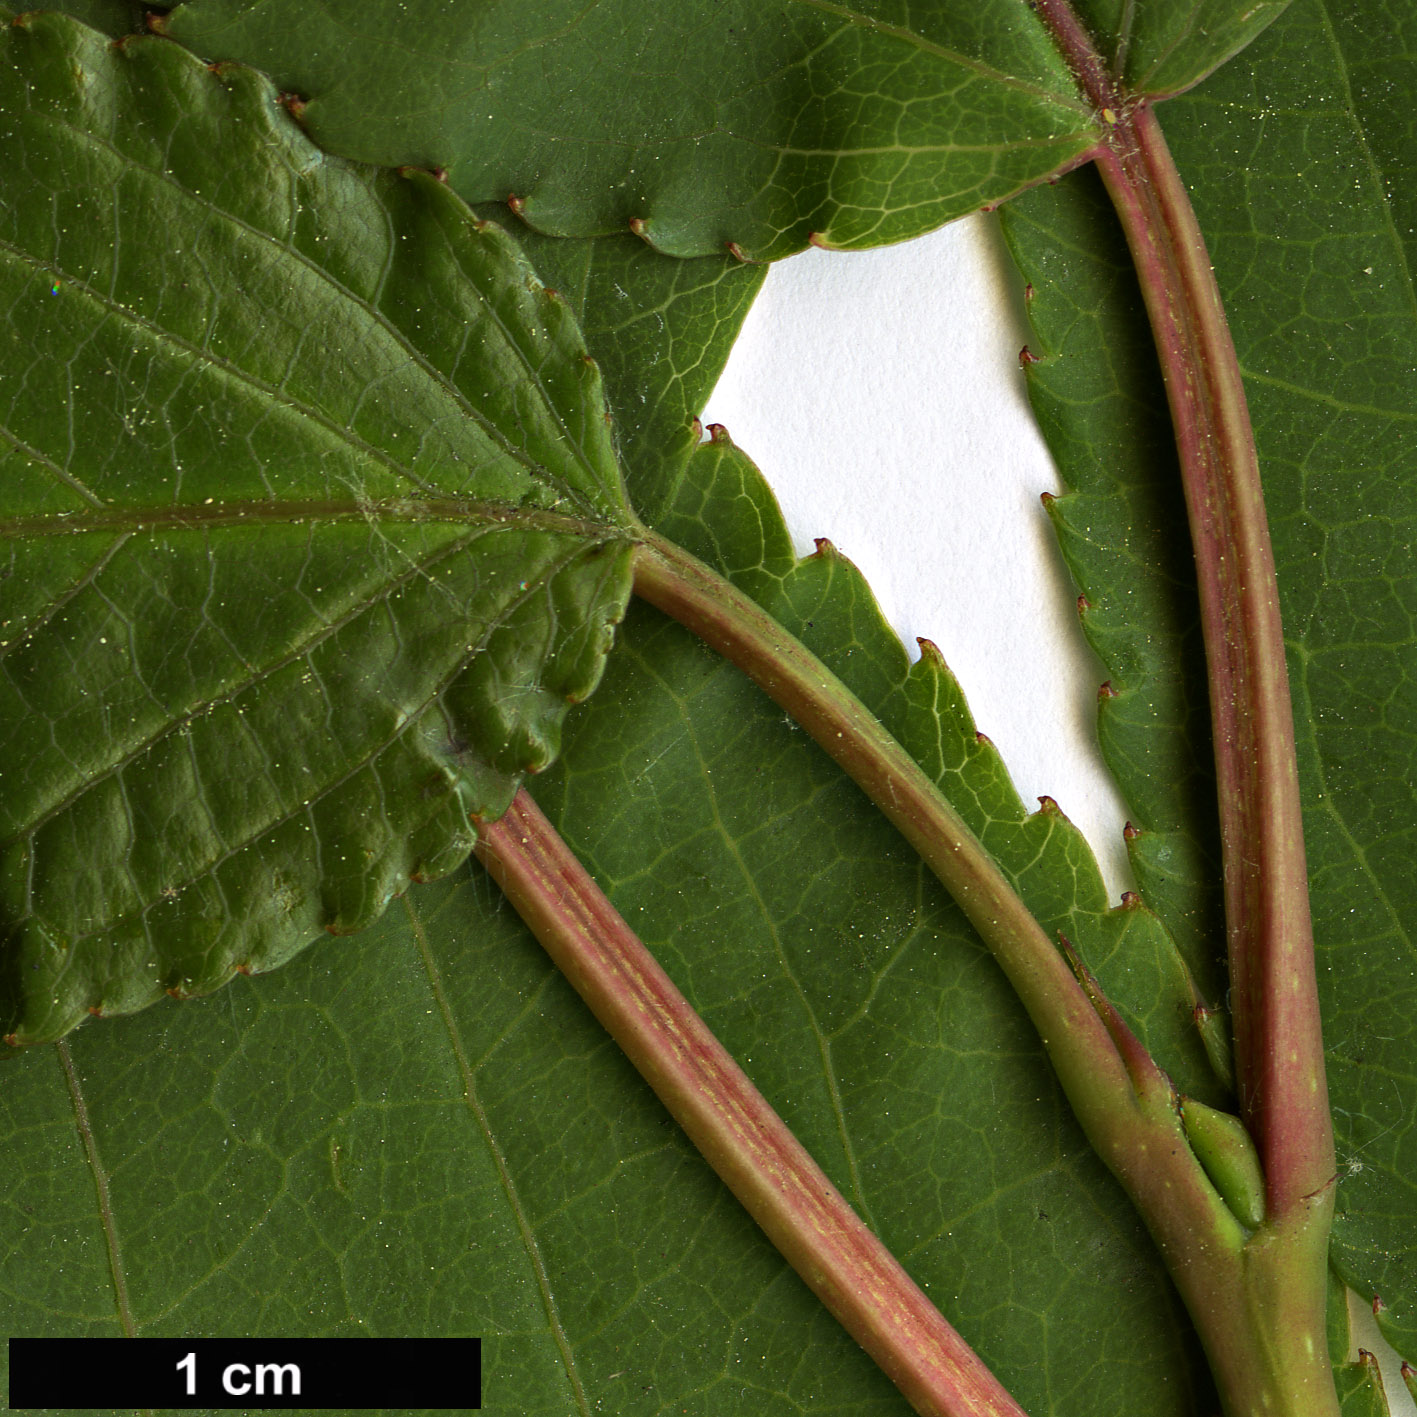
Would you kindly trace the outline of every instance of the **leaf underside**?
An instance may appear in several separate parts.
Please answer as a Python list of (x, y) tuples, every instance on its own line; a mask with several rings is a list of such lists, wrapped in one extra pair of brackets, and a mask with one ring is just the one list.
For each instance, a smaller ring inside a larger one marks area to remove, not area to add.
[(212, 71), (173, 45), (143, 37), (115, 46), (65, 18), (44, 15), (4, 29), (0, 135), (24, 159), (4, 170), (0, 278), (9, 319), (0, 420), (0, 572), (7, 586), (0, 658), (0, 868), (4, 1033), (21, 1042), (57, 1037), (90, 1012), (125, 1013), (169, 992), (205, 992), (239, 970), (269, 969), (318, 933), (365, 926), (415, 877), (434, 877), (456, 866), (471, 846), (470, 814), (497, 815), (522, 776), (553, 759), (567, 706), (592, 691), (627, 596), (631, 531), (594, 369), (568, 308), (538, 283), (499, 228), (475, 222), (455, 196), (425, 175), (371, 174), (320, 154), (278, 108), (269, 82), (241, 67)]
[[(373, 932), (314, 951), (282, 974), (112, 1028), (83, 1030), (69, 1045), (96, 1142), (87, 1159), (72, 1143), (74, 1094), (52, 1051), (36, 1051), (11, 1064), (1, 1129), (15, 1187), (4, 1197), (16, 1239), (0, 1257), (7, 1332), (115, 1332), (113, 1278), (89, 1163), (105, 1168), (133, 1324), (139, 1332), (480, 1332), (489, 1337), (489, 1411), (902, 1411), (901, 1402), (769, 1252), (476, 874), (408, 895)], [(977, 1341), (1034, 1413), (1207, 1412), (1194, 1353), (1172, 1346), (1186, 1327), (1130, 1212), (1078, 1141), (1034, 1040), (971, 936), (956, 934), (951, 909), (840, 778), (765, 703), (674, 629), (645, 612), (633, 618), (604, 702), (575, 728), (567, 762), (537, 789), (635, 925), (686, 920), (651, 943), (834, 1175)], [(1216, 966), (1194, 860), (1208, 849), (1197, 807), (1140, 814), (1148, 829), (1134, 844), (1147, 903), (1171, 923), (1195, 977)], [(753, 572), (752, 526), (695, 504), (678, 473), (692, 446), (683, 427), (640, 443), (628, 474), (641, 505), (701, 526), (736, 573)], [(1182, 686), (1154, 682), (1160, 655), (1132, 675), (1104, 733), (1114, 754), (1139, 741), (1122, 720), (1181, 725), (1156, 751), (1197, 801), (1203, 748)], [(960, 734), (942, 754), (1001, 835), (1065, 845), (1066, 823), (1024, 815), (978, 745)], [(1101, 579), (1070, 549), (1084, 588), (1101, 589), (1092, 624), (1150, 626), (1174, 652), (1187, 631), (1167, 585), (1173, 554), (1137, 561), (1158, 569), (1160, 620), (1119, 610), (1132, 591), (1114, 564)], [(1350, 1275), (1360, 1286), (1385, 1247), (1388, 1275), (1410, 1274), (1412, 1217), (1393, 1163), (1372, 1213), (1349, 1207), (1371, 1251)], [(783, 580), (780, 546), (762, 593), (791, 582), (800, 611), (872, 618), (849, 566), (825, 557)], [(584, 280), (555, 273), (589, 331), (646, 328), (614, 308), (622, 251), (596, 241)], [(670, 310), (698, 303), (681, 348), (710, 326), (732, 337), (729, 266), (714, 259), (663, 282)], [(860, 687), (895, 685), (900, 653), (849, 641)], [(739, 455), (721, 446), (692, 454), (710, 489), (746, 485)], [(692, 373), (677, 363), (662, 428), (695, 404)], [(948, 676), (931, 665), (912, 673), (932, 708), (953, 696)], [(1215, 136), (1198, 125), (1192, 154), (1168, 115), (1168, 130), (1188, 172)], [(1314, 35), (1304, 28), (1279, 62), (1303, 67)], [(1224, 213), (1235, 204), (1215, 147), (1214, 193)], [(1369, 1089), (1364, 1114), (1374, 1131), (1390, 1122)], [(738, 868), (746, 901), (712, 886)], [(1094, 415), (1113, 374), (1090, 373)], [(1127, 520), (1101, 488), (1097, 517)], [(713, 792), (746, 775), (754, 797)], [(1113, 762), (1137, 805), (1143, 780)], [(622, 440), (635, 425), (633, 408), (616, 408)], [(1059, 919), (1089, 911), (1055, 896)], [(1109, 987), (1127, 989), (1125, 954)], [(922, 705), (896, 688), (898, 712)], [(1052, 287), (1075, 290), (1064, 263)], [(1233, 101), (1227, 119), (1261, 112)]]

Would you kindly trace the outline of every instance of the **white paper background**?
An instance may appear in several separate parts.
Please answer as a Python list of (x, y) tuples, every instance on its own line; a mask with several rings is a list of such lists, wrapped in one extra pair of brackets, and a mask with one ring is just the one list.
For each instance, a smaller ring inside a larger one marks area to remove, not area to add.
[(814, 537), (826, 536), (864, 572), (886, 615), (918, 658), (917, 635), (935, 641), (964, 688), (979, 729), (995, 741), (1029, 807), (1045, 793), (1084, 831), (1096, 851), (1114, 897), (1131, 885), (1121, 837), (1126, 808), (1100, 764), (1094, 727), (1096, 694), (1106, 672), (1081, 638), (1074, 589), (1057, 551), (1039, 494), (1063, 491), (1027, 404), (1018, 356), (1027, 336), (1016, 279), (993, 223), (983, 217), (956, 223), (918, 241), (864, 253), (807, 252), (773, 267), (705, 412), (705, 423), (721, 423), (762, 469), (778, 496), (800, 552), (811, 552)]
[[(1028, 337), (1018, 282), (992, 220), (981, 215), (904, 245), (863, 253), (808, 252), (773, 267), (704, 413), (704, 423), (721, 423), (762, 469), (778, 496), (800, 553), (809, 553), (815, 537), (827, 536), (860, 567), (914, 658), (916, 635), (938, 643), (968, 696), (978, 727), (995, 741), (1025, 802), (1050, 794), (1091, 841), (1114, 899), (1132, 884), (1121, 836), (1126, 807), (1101, 764), (1094, 728), (1097, 689), (1106, 674), (1081, 637), (1073, 588), (1058, 553), (1038, 496), (1062, 490), (1027, 405), (1017, 354)], [(1354, 1316), (1359, 1343), (1380, 1356), (1393, 1417), (1417, 1417), (1394, 1358), (1362, 1305)]]

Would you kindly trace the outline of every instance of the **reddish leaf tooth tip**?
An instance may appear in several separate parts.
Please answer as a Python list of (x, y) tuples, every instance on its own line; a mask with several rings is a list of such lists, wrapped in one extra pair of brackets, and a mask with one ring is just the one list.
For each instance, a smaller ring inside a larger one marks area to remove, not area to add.
[(1045, 508), (1050, 508), (1058, 499), (1056, 495), (1050, 492), (1046, 491), (1040, 494), (1040, 500)]
[(819, 232), (810, 232), (807, 239), (809, 244), (817, 249), (828, 250), (840, 250), (841, 248), (830, 240), (827, 236)]
[(983, 732), (976, 730), (975, 737), (976, 743), (984, 747), (992, 749), (995, 746), (989, 736)]
[(1128, 821), (1124, 824), (1123, 834), (1124, 840), (1129, 841), (1137, 839), (1141, 834), (1141, 830), (1135, 826), (1132, 822)]
[(1077, 598), (1077, 611), (1081, 614), (1092, 608), (1092, 604), (1084, 594), (1079, 594)]
[(629, 220), (629, 230), (635, 235), (643, 240), (648, 241), (648, 226), (645, 219), (636, 217)]
[(253, 973), (253, 968), (251, 963), (248, 961), (234, 965), (235, 972), (243, 976), (250, 977)]
[(1061, 811), (1056, 802), (1051, 796), (1044, 795), (1037, 798), (1040, 805), (1040, 813), (1044, 815), (1061, 815)]
[(524, 215), (526, 203), (523, 198), (515, 194), (509, 194), (506, 199), (506, 205), (516, 216), (521, 217)]
[(1386, 1303), (1379, 1294), (1375, 1293), (1372, 1299), (1372, 1311), (1375, 1317), (1387, 1308)]
[(4, 1036), (2, 1040), (5, 1046), (11, 1048), (16, 1048), (20, 1046), (18, 1035), (13, 1032)]
[(943, 667), (945, 663), (944, 656), (936, 643), (926, 637), (917, 637), (917, 644), (920, 649), (922, 659), (935, 667)]
[(729, 433), (725, 425), (716, 423), (708, 425), (708, 432), (710, 441), (715, 444), (726, 444), (732, 442)]
[(752, 260), (744, 251), (740, 244), (735, 241), (728, 241), (724, 244), (727, 250), (733, 258), (741, 264), (753, 264)]
[(821, 558), (826, 559), (838, 557), (839, 553), (835, 545), (829, 538), (823, 537), (814, 538), (815, 551), (809, 559)]
[(1198, 1002), (1193, 1009), (1193, 1020), (1198, 1026), (1207, 1022), (1220, 1011), (1202, 1002)]
[(704, 426), (699, 418), (695, 417), (691, 422), (691, 429), (696, 442), (702, 442), (704, 434)]
[(1102, 683), (1099, 687), (1097, 692), (1099, 700), (1109, 699), (1119, 697), (1119, 692), (1115, 690), (1109, 680)]
[(144, 17), (144, 22), (148, 30), (154, 34), (167, 35), (169, 26), (169, 15), (154, 11), (146, 11)]
[(1405, 1360), (1401, 1365), (1400, 1374), (1404, 1381), (1410, 1383), (1417, 1382), (1417, 1368)]
[(102, 1005), (92, 1005), (88, 1007), (87, 1012), (94, 1017), (103, 1017), (103, 1010)]
[(1033, 284), (1030, 282), (1025, 284), (1024, 293), (1025, 304), (1031, 303), (1035, 293)]
[(1018, 359), (1021, 366), (1024, 367), (1041, 362), (1041, 357), (1033, 354), (1026, 343), (1019, 351)]
[(1121, 908), (1130, 910), (1142, 907), (1142, 898), (1137, 892), (1131, 891), (1124, 891), (1121, 897)]
[(301, 122), (309, 101), (301, 95), (291, 92), (283, 92), (278, 95), (277, 101), (290, 115), (295, 121)]
[(1378, 1364), (1375, 1357), (1372, 1353), (1365, 1349), (1360, 1348), (1358, 1354), (1358, 1362), (1364, 1369), (1376, 1372), (1378, 1369)]

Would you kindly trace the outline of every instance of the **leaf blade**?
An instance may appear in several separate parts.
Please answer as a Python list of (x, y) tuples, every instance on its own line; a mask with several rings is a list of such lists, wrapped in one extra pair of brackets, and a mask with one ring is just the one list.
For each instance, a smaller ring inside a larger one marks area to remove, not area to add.
[[(371, 921), (411, 876), (445, 873), (471, 848), (467, 812), (498, 812), (522, 774), (553, 758), (567, 705), (591, 692), (627, 595), (632, 523), (600, 402), (599, 378), (567, 308), (528, 273), (499, 229), (474, 223), (454, 196), (425, 174), (371, 176), (318, 153), (281, 114), (268, 83), (247, 69), (208, 70), (175, 47), (145, 38), (113, 46), (66, 19), (31, 17), (6, 29), (5, 131), (29, 159), (6, 176), (0, 263), (18, 337), (9, 341), (3, 545), (29, 602), (5, 633), (3, 697), (7, 1027), (15, 1042), (58, 1036), (91, 1011), (126, 1012), (170, 991), (210, 990), (236, 970), (274, 967), (320, 929), (349, 930)], [(139, 233), (163, 228), (172, 250), (152, 252)]]

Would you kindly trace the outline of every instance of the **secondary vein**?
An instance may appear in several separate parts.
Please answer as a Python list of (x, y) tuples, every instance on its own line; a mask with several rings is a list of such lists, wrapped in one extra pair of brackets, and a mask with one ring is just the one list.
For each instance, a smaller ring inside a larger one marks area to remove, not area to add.
[(119, 1320), (126, 1337), (136, 1337), (136, 1325), (133, 1319), (109, 1189), (108, 1177), (99, 1155), (80, 1081), (67, 1040), (61, 1040), (54, 1045), (65, 1077), (75, 1114), (76, 1123), (95, 1185), (100, 1222), (104, 1233)]

